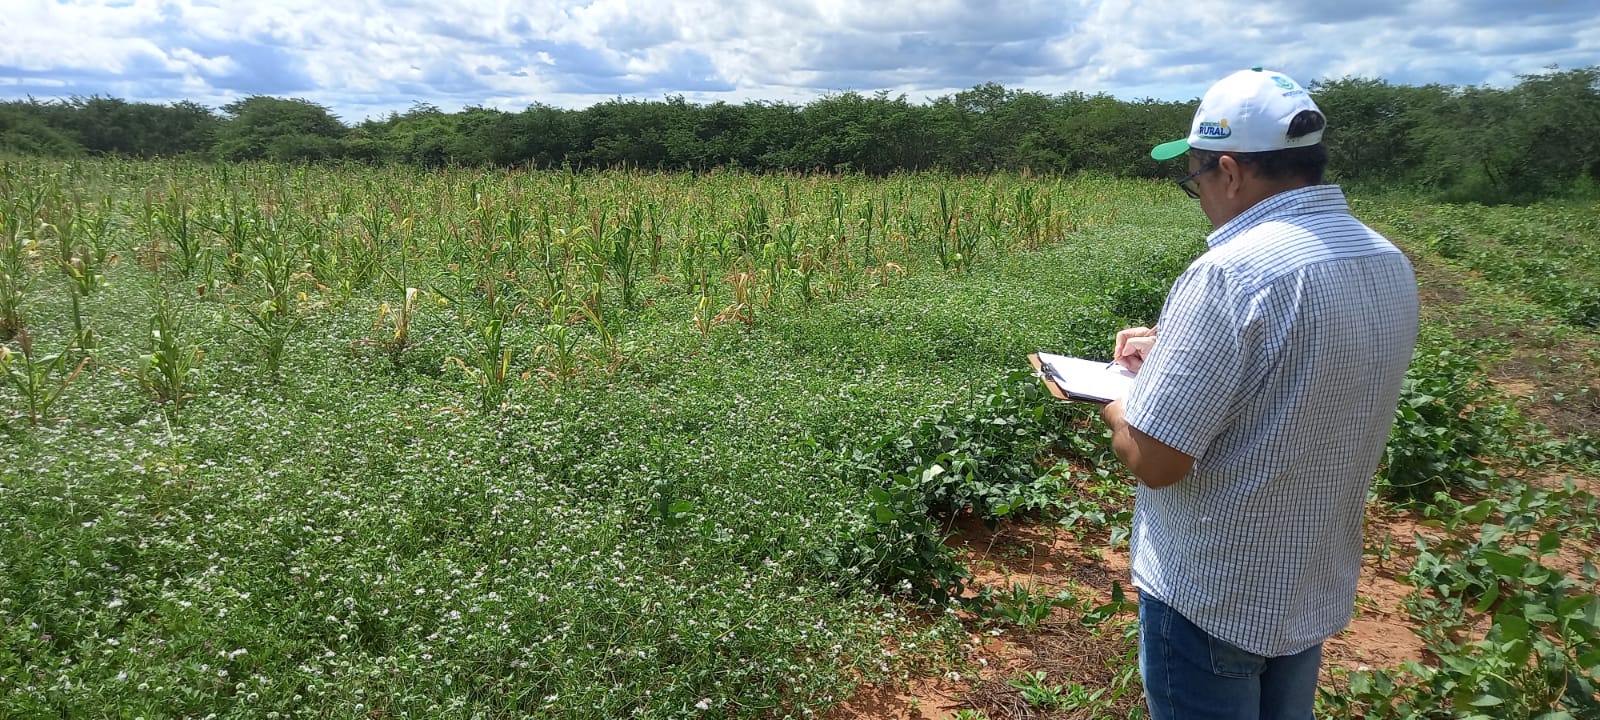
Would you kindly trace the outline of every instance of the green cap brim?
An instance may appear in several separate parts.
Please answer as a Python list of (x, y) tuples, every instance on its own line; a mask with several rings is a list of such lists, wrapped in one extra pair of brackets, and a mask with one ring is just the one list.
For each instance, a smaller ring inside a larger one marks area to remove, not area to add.
[(1154, 146), (1150, 154), (1152, 158), (1158, 161), (1163, 161), (1171, 159), (1183, 154), (1189, 150), (1189, 145), (1186, 138), (1173, 141)]

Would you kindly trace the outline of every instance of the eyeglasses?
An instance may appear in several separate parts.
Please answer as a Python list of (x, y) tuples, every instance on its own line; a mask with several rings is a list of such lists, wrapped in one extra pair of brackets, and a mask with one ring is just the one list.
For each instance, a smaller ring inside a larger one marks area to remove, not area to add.
[(1217, 159), (1206, 163), (1198, 170), (1176, 181), (1177, 185), (1192, 199), (1199, 199), (1200, 196), (1198, 192), (1196, 179), (1201, 175), (1217, 167)]

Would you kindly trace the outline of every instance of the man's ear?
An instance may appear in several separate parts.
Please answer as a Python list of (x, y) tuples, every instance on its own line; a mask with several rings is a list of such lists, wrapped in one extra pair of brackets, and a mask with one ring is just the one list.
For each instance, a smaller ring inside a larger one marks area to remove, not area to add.
[(1243, 168), (1231, 155), (1222, 155), (1218, 160), (1218, 170), (1219, 178), (1223, 183), (1226, 198), (1233, 199), (1239, 195), (1244, 183)]

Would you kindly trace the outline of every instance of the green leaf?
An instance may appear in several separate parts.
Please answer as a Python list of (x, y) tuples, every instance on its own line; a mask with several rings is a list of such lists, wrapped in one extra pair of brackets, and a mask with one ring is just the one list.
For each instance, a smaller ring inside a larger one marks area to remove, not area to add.
[(1491, 500), (1484, 500), (1477, 503), (1463, 513), (1463, 517), (1472, 523), (1477, 524), (1481, 524), (1494, 511), (1494, 502)]
[(1497, 696), (1490, 694), (1482, 694), (1473, 699), (1470, 704), (1475, 707), (1490, 707), (1502, 704), (1504, 700)]
[(1595, 668), (1600, 667), (1600, 647), (1596, 647), (1577, 656), (1576, 661), (1579, 666), (1593, 672)]
[(1511, 578), (1516, 578), (1521, 576), (1527, 563), (1527, 559), (1508, 555), (1492, 550), (1485, 550), (1482, 555), (1488, 566), (1501, 576)]
[(1506, 640), (1526, 641), (1530, 631), (1530, 624), (1522, 617), (1507, 613), (1505, 614), (1496, 614), (1493, 619), (1493, 627), (1499, 629), (1501, 637)]
[(1476, 663), (1469, 659), (1458, 655), (1445, 655), (1440, 657), (1441, 662), (1451, 670), (1464, 675), (1471, 675), (1477, 667)]
[(1562, 618), (1573, 620), (1585, 620), (1585, 610), (1589, 604), (1595, 602), (1594, 596), (1579, 594), (1562, 597), (1557, 604), (1556, 614)]
[(1538, 550), (1541, 555), (1551, 553), (1558, 549), (1561, 545), (1561, 537), (1559, 533), (1555, 531), (1550, 531), (1543, 534), (1538, 541)]
[(1491, 582), (1488, 586), (1477, 604), (1475, 605), (1474, 610), (1478, 612), (1484, 612), (1498, 599), (1500, 591), (1500, 582)]
[(1524, 609), (1524, 616), (1529, 621), (1541, 623), (1551, 623), (1556, 622), (1557, 618), (1550, 609), (1541, 603), (1528, 603)]

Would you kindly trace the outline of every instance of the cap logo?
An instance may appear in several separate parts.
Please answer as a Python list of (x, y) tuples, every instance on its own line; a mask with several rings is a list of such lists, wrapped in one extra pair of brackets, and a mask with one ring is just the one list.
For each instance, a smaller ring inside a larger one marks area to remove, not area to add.
[(1229, 128), (1227, 119), (1223, 119), (1217, 122), (1206, 121), (1199, 124), (1198, 130), (1197, 134), (1202, 138), (1213, 139), (1221, 139), (1231, 137), (1231, 129)]
[(1273, 75), (1272, 78), (1275, 84), (1280, 88), (1284, 90), (1291, 90), (1295, 89), (1295, 85), (1293, 81), (1281, 75)]

